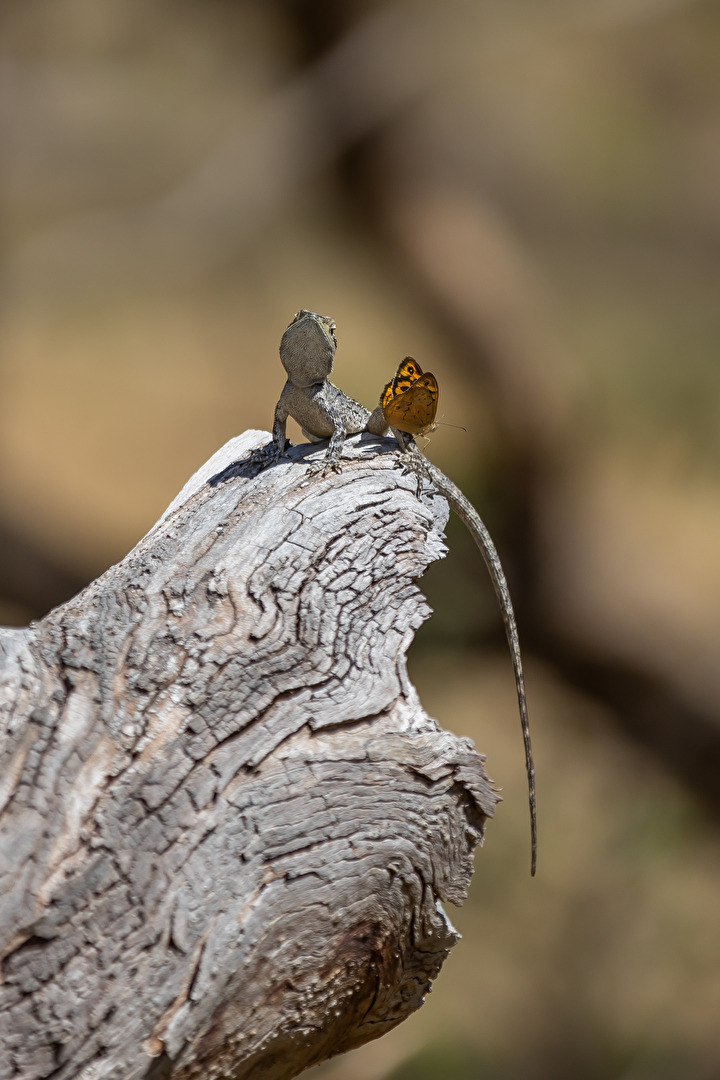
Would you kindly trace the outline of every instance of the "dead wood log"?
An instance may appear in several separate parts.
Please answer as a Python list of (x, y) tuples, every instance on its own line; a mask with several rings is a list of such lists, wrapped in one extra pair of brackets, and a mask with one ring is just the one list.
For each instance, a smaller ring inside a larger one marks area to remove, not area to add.
[(249, 431), (226, 445), (200, 470), (138, 547), (75, 598), (26, 629), (0, 631), (0, 1079), (133, 1080), (293, 1077), (309, 1065), (381, 1035), (419, 1007), (456, 936), (440, 904), (463, 902), (471, 873), (471, 856), (496, 801), (472, 743), (443, 731), (425, 714), (405, 672), (405, 652), (428, 609), (414, 581), (442, 552), (443, 499), (417, 499), (417, 479), (395, 470), (390, 440), (351, 439), (342, 474), (308, 481), (302, 461), (314, 448), (295, 447), (288, 461), (259, 473), (241, 459), (268, 436)]

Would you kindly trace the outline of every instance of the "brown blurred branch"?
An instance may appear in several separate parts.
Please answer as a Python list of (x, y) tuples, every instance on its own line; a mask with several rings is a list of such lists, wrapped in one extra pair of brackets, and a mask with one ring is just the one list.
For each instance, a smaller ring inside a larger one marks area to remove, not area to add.
[[(301, 187), (334, 167), (346, 149), (385, 125), (428, 89), (444, 72), (423, 62), (424, 40), (406, 4), (399, 3), (378, 9), (352, 25), (330, 50), (251, 112), (196, 170), (163, 197), (139, 206), (73, 215), (32, 238), (8, 256), (8, 290), (22, 290), (26, 278), (56, 295), (107, 286), (115, 280), (141, 288), (160, 277), (164, 283), (201, 279), (235, 256)], [(370, 65), (373, 78), (365, 78)], [(12, 70), (6, 80), (12, 85)]]

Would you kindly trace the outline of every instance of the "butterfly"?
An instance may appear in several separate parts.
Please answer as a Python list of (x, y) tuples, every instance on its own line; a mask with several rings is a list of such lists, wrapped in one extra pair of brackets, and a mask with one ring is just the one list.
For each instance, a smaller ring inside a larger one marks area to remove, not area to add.
[(379, 400), (388, 426), (412, 435), (423, 435), (429, 431), (434, 430), (439, 391), (437, 380), (431, 372), (423, 374), (420, 365), (409, 355), (400, 364), (394, 377), (385, 387)]

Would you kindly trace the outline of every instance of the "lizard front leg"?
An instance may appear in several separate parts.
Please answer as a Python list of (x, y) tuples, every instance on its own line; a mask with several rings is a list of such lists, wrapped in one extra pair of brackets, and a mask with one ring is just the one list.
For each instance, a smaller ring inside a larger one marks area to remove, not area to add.
[(344, 442), (347, 432), (338, 409), (328, 406), (327, 415), (333, 426), (333, 431), (329, 441), (328, 447), (323, 459), (310, 465), (307, 472), (311, 475), (319, 474), (326, 475), (329, 471), (340, 472), (342, 468), (341, 458)]
[(277, 404), (274, 415), (273, 428), (272, 457), (275, 462), (279, 461), (283, 454), (288, 444), (287, 433), (286, 431), (289, 414), (282, 395)]
[(367, 409), (326, 379), (322, 385), (305, 394), (305, 398), (301, 401), (296, 402), (296, 412), (292, 413), (295, 419), (301, 419), (304, 433), (310, 437), (316, 438), (329, 436), (329, 445), (323, 460), (310, 466), (311, 473), (326, 473), (331, 470), (337, 472), (341, 471), (341, 458), (345, 437), (363, 431), (370, 415)]
[(277, 464), (283, 455), (288, 444), (286, 429), (289, 413), (284, 401), (284, 395), (282, 395), (275, 408), (271, 442), (251, 452), (248, 460), (262, 469), (272, 464)]

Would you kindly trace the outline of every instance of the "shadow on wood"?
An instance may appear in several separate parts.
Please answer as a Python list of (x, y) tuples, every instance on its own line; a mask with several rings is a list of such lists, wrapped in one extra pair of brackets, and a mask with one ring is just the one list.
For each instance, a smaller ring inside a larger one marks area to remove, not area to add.
[(266, 432), (248, 432), (227, 444), (192, 479), (158, 523), (127, 557), (72, 600), (24, 630), (0, 630), (0, 788), (1, 1078), (73, 1080), (250, 1077), (282, 1078), (383, 1034), (419, 1007), (456, 936), (439, 902), (462, 903), (472, 871), (471, 855), (497, 802), (472, 743), (443, 731), (425, 714), (406, 673), (405, 654), (428, 609), (414, 581), (443, 551), (444, 500), (417, 497), (418, 480), (394, 469), (393, 442), (362, 436), (346, 443), (343, 473), (308, 482), (302, 460), (318, 452), (306, 445), (263, 473), (237, 462), (267, 439)]

